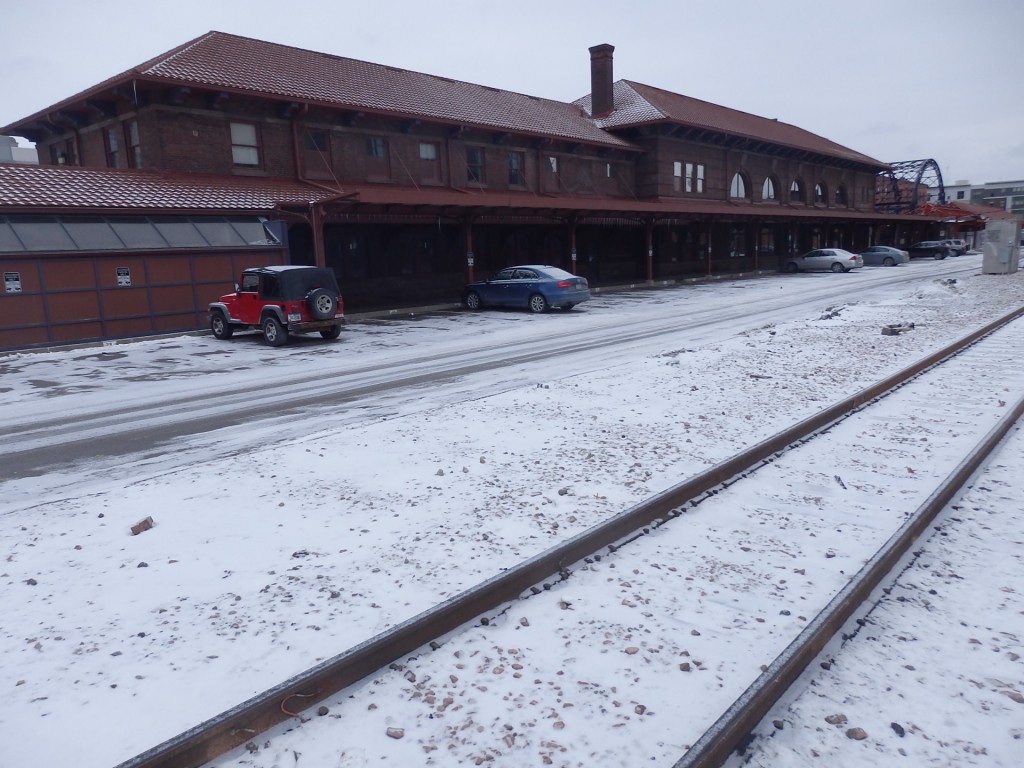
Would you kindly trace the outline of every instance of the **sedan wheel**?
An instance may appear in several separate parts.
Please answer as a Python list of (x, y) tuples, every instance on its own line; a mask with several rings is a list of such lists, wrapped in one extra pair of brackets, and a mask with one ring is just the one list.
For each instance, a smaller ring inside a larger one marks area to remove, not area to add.
[(288, 331), (274, 316), (268, 316), (263, 320), (262, 329), (264, 339), (268, 345), (277, 347), (286, 344), (288, 340)]
[(548, 308), (548, 303), (544, 296), (540, 294), (534, 294), (530, 296), (528, 304), (530, 311), (534, 313), (544, 313)]
[(465, 295), (464, 300), (465, 306), (470, 310), (478, 310), (482, 307), (482, 303), (478, 293), (471, 291)]
[(883, 261), (883, 265), (886, 266), (894, 266), (896, 265), (895, 260), (891, 257), (886, 257)]
[(797, 273), (799, 269), (797, 264), (793, 262), (788, 262), (784, 267), (784, 272), (792, 274)]
[(837, 262), (832, 264), (831, 269), (832, 273), (842, 273), (848, 270), (841, 264)]

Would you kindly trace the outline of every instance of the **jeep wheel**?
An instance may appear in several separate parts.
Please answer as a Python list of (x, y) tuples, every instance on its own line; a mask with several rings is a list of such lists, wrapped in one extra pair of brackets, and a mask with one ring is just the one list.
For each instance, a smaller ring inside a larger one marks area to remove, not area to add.
[(322, 320), (333, 319), (337, 306), (336, 298), (326, 289), (319, 288), (313, 290), (307, 295), (307, 299), (312, 316), (318, 320)]
[(215, 311), (211, 314), (209, 323), (212, 334), (216, 339), (223, 340), (229, 339), (233, 336), (234, 329), (226, 319), (222, 311)]
[(336, 325), (320, 331), (320, 335), (325, 339), (333, 340), (339, 338), (341, 331), (341, 325)]
[(275, 316), (266, 316), (262, 322), (261, 327), (264, 339), (268, 345), (277, 347), (286, 344), (288, 340), (288, 331)]

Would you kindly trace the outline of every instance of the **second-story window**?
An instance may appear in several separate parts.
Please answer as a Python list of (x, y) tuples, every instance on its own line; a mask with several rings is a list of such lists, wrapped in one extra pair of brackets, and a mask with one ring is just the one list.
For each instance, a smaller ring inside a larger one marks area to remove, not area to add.
[(606, 178), (615, 178), (617, 175), (617, 166), (612, 163), (606, 163)]
[(390, 177), (389, 156), (389, 151), (387, 139), (379, 136), (372, 136), (367, 138), (366, 143), (367, 165), (367, 178), (374, 178), (385, 179)]
[(440, 181), (439, 157), (438, 144), (431, 142), (422, 142), (419, 144), (420, 176), (421, 180), (426, 181)]
[(74, 138), (70, 138), (65, 141), (64, 150), (62, 154), (62, 159), (58, 159), (59, 163), (71, 165), (79, 165), (78, 152), (76, 140)]
[(552, 174), (556, 174), (559, 172), (558, 165), (558, 158), (555, 156), (550, 156), (547, 158), (549, 170)]
[(804, 193), (802, 183), (798, 180), (794, 179), (791, 183), (789, 193), (790, 201), (793, 202), (804, 203)]
[(733, 176), (730, 187), (730, 198), (747, 198), (748, 196), (746, 182), (742, 174), (737, 172)]
[(776, 198), (775, 184), (772, 178), (770, 176), (765, 178), (762, 190), (762, 200), (775, 200)]
[(687, 192), (695, 192), (702, 195), (704, 191), (705, 171), (705, 166), (701, 164), (686, 163), (686, 183), (685, 188)]
[(328, 136), (326, 131), (319, 129), (306, 129), (303, 134), (302, 143), (303, 150), (314, 153), (326, 158), (330, 147)]
[(141, 148), (138, 125), (136, 120), (125, 121), (124, 128), (128, 165), (132, 168), (142, 168)]
[(835, 204), (839, 206), (845, 206), (848, 204), (847, 197), (846, 188), (841, 185), (836, 187), (835, 192)]
[(508, 158), (508, 182), (510, 186), (521, 186), (525, 185), (524, 167), (525, 161), (523, 152), (510, 152)]
[(305, 128), (302, 133), (301, 144), (301, 158), (303, 174), (311, 178), (333, 178), (333, 166), (330, 135), (327, 130), (315, 128)]
[(485, 181), (484, 150), (479, 147), (468, 147), (466, 151), (467, 181), (483, 184)]
[(682, 173), (683, 163), (679, 161), (673, 161), (672, 180), (672, 185), (673, 191), (678, 192), (682, 191)]
[(824, 205), (828, 203), (827, 195), (827, 188), (821, 183), (815, 185), (814, 196), (814, 203)]
[(249, 123), (231, 122), (230, 127), (232, 150), (232, 159), (234, 167), (249, 168), (260, 168), (260, 152), (258, 132), (255, 124)]
[(104, 129), (104, 137), (107, 167), (115, 168), (120, 166), (120, 142), (117, 129), (113, 127)]

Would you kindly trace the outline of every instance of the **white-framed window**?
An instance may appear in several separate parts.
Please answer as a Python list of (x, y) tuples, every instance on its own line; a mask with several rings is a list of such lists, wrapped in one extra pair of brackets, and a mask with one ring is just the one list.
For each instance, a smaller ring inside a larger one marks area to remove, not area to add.
[(436, 181), (440, 180), (439, 148), (437, 143), (433, 142), (420, 142), (419, 147), (420, 172), (422, 181)]
[(125, 139), (128, 165), (132, 168), (142, 168), (141, 145), (137, 120), (129, 120), (124, 123)]
[(776, 200), (776, 191), (775, 184), (771, 176), (765, 178), (762, 189), (762, 200)]
[(485, 181), (485, 154), (483, 148), (479, 147), (466, 147), (467, 182), (478, 183), (483, 184)]
[(230, 131), (232, 150), (232, 159), (235, 167), (256, 168), (260, 167), (260, 151), (258, 130), (256, 125), (252, 123), (230, 122)]
[(103, 131), (104, 138), (107, 167), (115, 168), (120, 166), (120, 142), (116, 128), (112, 127), (108, 127)]
[(732, 178), (730, 185), (730, 198), (748, 198), (746, 181), (741, 173), (737, 172)]
[(705, 171), (705, 166), (701, 164), (686, 163), (686, 192), (695, 192), (702, 195), (704, 191)]
[(520, 186), (525, 185), (525, 176), (524, 172), (525, 158), (524, 153), (515, 151), (509, 153), (508, 158), (508, 184), (511, 186)]

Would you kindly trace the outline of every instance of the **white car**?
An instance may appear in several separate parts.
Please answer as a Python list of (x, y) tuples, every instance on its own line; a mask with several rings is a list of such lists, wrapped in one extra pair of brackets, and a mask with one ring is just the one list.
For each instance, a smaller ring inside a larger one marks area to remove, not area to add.
[(782, 271), (792, 273), (807, 271), (829, 271), (839, 273), (864, 267), (864, 260), (862, 256), (839, 248), (824, 248), (814, 250), (802, 255), (786, 259), (782, 265)]

